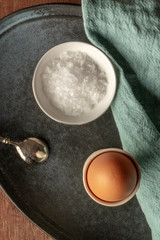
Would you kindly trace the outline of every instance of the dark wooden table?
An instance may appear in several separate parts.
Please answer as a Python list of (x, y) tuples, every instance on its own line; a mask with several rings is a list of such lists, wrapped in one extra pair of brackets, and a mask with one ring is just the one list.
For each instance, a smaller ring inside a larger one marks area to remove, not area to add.
[[(0, 189), (0, 240), (49, 240), (53, 239), (51, 238), (32, 223), (19, 211), (9, 199), (4, 192)], [(82, 0), (28, 0), (0, 0), (0, 19), (18, 10), (31, 6), (48, 3), (71, 3), (80, 4)]]

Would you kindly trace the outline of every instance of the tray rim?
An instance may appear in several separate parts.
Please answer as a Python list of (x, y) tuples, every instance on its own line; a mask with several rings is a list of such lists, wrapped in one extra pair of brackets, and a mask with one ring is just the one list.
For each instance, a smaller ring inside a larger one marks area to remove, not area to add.
[[(0, 25), (2, 25), (2, 31), (0, 27), (0, 38), (3, 33), (9, 30), (13, 27), (15, 26), (14, 22), (12, 20), (11, 24), (12, 26), (8, 29), (4, 29), (5, 27), (5, 22), (11, 20), (9, 19), (13, 19), (18, 15), (24, 14), (31, 11), (32, 10), (36, 9), (36, 10), (51, 6), (55, 6), (57, 9), (60, 6), (64, 6), (68, 8), (71, 6), (75, 8), (79, 7), (80, 9), (81, 7), (81, 5), (80, 4), (66, 3), (60, 2), (58, 3), (53, 3), (41, 4), (24, 8), (16, 11), (7, 15), (0, 19)], [(30, 21), (31, 18), (29, 16), (29, 18), (22, 21), (21, 22), (21, 18), (16, 25), (21, 23), (23, 22)], [(82, 12), (81, 10), (81, 14), (78, 16), (74, 14), (70, 15), (71, 16), (75, 16), (81, 18), (82, 18)], [(43, 15), (43, 17), (47, 17), (52, 16), (49, 14), (47, 15)], [(65, 16), (64, 14), (60, 14), (57, 16)], [(33, 18), (36, 19), (40, 17), (42, 17), (37, 15), (38, 16)], [(68, 16), (67, 13), (66, 16)]]
[(16, 14), (22, 13), (28, 11), (29, 11), (33, 8), (39, 8), (37, 7), (41, 8), (43, 6), (55, 5), (53, 6), (58, 5), (56, 6), (60, 5), (64, 5), (69, 6), (67, 5), (76, 6), (81, 6), (81, 4), (75, 3), (70, 3), (58, 2), (54, 3), (54, 2), (52, 3), (47, 3), (39, 4), (27, 7), (20, 9), (8, 14), (9, 15), (3, 16), (5, 17), (0, 18), (0, 24), (7, 19), (11, 17), (13, 17), (13, 15), (18, 15)]

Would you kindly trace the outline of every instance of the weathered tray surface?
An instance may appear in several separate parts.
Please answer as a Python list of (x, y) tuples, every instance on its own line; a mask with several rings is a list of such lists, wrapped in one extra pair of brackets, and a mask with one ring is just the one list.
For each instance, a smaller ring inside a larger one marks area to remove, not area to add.
[(63, 42), (70, 41), (81, 41), (88, 42), (83, 29), (83, 23), (80, 6), (68, 5), (61, 4), (59, 5), (50, 4), (29, 8), (15, 13), (7, 17), (0, 21), (0, 135), (11, 138), (18, 141), (31, 136), (39, 137), (46, 140), (50, 148), (50, 156), (47, 162), (41, 165), (35, 166), (29, 166), (20, 160), (12, 147), (0, 144), (0, 182), (3, 188), (16, 205), (34, 222), (49, 234), (56, 239), (63, 240), (71, 239), (78, 240), (151, 240), (150, 231), (143, 214), (136, 199), (135, 198), (123, 206), (114, 208), (109, 208), (99, 205), (89, 198), (82, 185), (82, 169), (85, 159), (94, 151), (102, 148), (111, 147), (121, 147), (119, 135), (110, 110), (97, 120), (91, 123), (81, 126), (69, 126), (57, 123), (47, 117), (39, 108), (32, 94), (32, 77), (34, 69), (38, 61), (44, 53), (52, 47)]

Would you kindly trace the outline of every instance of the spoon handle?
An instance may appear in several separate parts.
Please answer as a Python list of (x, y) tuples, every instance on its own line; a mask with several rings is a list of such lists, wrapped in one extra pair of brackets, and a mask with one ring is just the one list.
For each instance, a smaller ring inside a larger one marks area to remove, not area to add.
[(10, 144), (16, 146), (14, 145), (18, 145), (18, 143), (11, 141), (9, 138), (5, 138), (0, 136), (0, 142), (6, 144)]

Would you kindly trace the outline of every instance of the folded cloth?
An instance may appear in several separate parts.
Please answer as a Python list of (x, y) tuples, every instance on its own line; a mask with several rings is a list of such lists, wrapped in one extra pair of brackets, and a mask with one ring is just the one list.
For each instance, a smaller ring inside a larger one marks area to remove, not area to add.
[(116, 96), (111, 106), (114, 118), (116, 122), (122, 143), (123, 149), (132, 154), (139, 164), (141, 171), (141, 183), (137, 195), (138, 200), (145, 215), (152, 232), (152, 239), (156, 240), (160, 240), (160, 4), (159, 0), (109, 0), (105, 1), (99, 0), (82, 0), (82, 8), (85, 31), (89, 40), (96, 46), (109, 56), (116, 68), (118, 79), (118, 83)]

